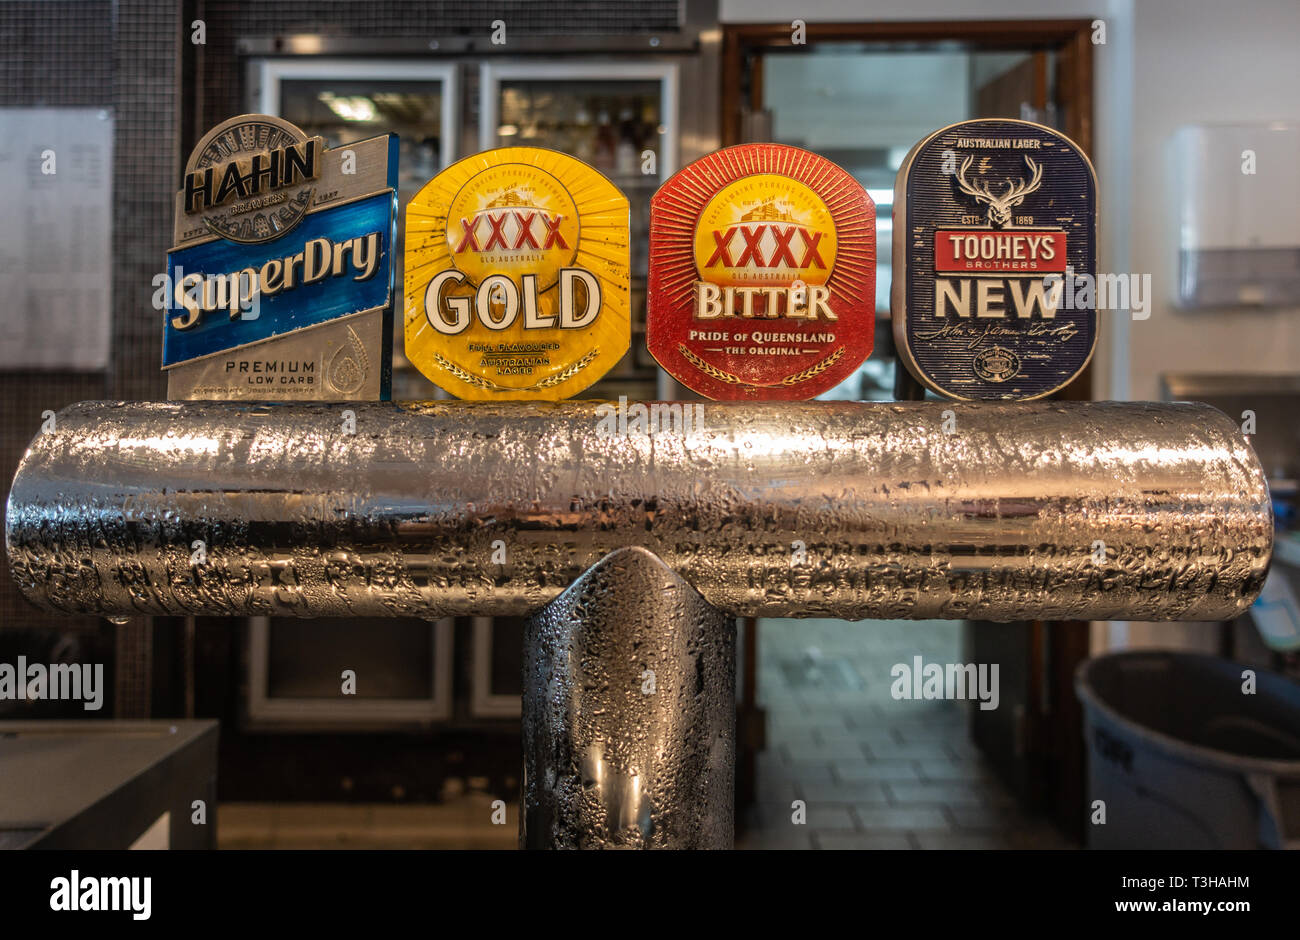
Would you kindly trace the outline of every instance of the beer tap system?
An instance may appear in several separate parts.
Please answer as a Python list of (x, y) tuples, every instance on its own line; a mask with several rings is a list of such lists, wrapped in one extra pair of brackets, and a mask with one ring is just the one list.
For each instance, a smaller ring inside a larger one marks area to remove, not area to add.
[[(894, 323), (903, 360), (927, 387), (955, 402), (805, 402), (854, 372), (873, 347), (875, 205), (849, 174), (813, 153), (776, 145), (730, 148), (685, 167), (652, 201), (647, 344), (669, 373), (710, 399), (686, 421), (608, 420), (608, 404), (569, 402), (629, 348), (628, 201), (601, 173), (565, 154), (522, 147), (488, 151), (447, 168), (407, 205), (405, 319), (408, 357), (462, 402), (387, 403), (392, 201), (393, 147), (384, 137), (364, 143), (365, 180), (347, 180), (346, 158), (277, 119), (247, 114), (205, 137), (178, 202), (176, 265), (248, 231), (277, 245), (334, 231), (328, 308), (301, 298), (278, 307), (270, 290), (258, 318), (214, 316), (213, 345), (171, 362), (173, 398), (222, 400), (87, 402), (62, 409), (26, 450), (9, 494), (5, 539), (12, 578), (29, 600), (47, 610), (106, 616), (527, 617), (524, 689), (524, 846), (727, 848), (732, 842), (736, 617), (1231, 620), (1258, 596), (1272, 555), (1273, 517), (1265, 476), (1247, 438), (1228, 416), (1200, 404), (1027, 402), (1058, 390), (1085, 366), (1096, 343), (1096, 310), (1058, 311), (1050, 284), (1066, 259), (1084, 276), (1095, 266), (1095, 184), (1086, 157), (1059, 134), (1022, 122), (970, 122), (926, 138), (899, 175)], [(313, 365), (325, 381), (268, 403), (212, 365), (270, 351)], [(355, 208), (378, 196), (373, 243), (350, 241)], [(343, 256), (372, 259), (370, 277), (350, 276)], [(262, 205), (262, 182), (289, 188), (281, 201)], [(186, 326), (166, 321), (168, 344), (184, 343)], [(185, 219), (199, 209), (217, 213), (201, 231)], [(639, 689), (643, 669), (656, 673), (657, 695)], [(297, 257), (267, 244), (268, 258)]]
[[(45, 609), (113, 616), (156, 614), (437, 617), (444, 614), (529, 615), (524, 700), (530, 754), (555, 782), (525, 781), (526, 845), (730, 846), (730, 807), (710, 825), (690, 824), (701, 804), (676, 782), (686, 766), (708, 770), (720, 793), (729, 793), (735, 747), (733, 713), (707, 710), (707, 720), (665, 720), (666, 703), (704, 675), (710, 701), (734, 702), (733, 616), (1023, 619), (1027, 617), (1226, 620), (1243, 613), (1259, 592), (1272, 550), (1272, 514), (1263, 471), (1238, 426), (1210, 407), (1187, 404), (734, 403), (710, 405), (692, 428), (608, 435), (596, 403), (271, 404), (199, 403), (87, 403), (64, 409), (24, 456), (10, 493), (5, 538), (14, 579), (28, 598)], [(628, 655), (659, 676), (661, 697), (630, 686), (618, 695), (587, 679), (626, 676)], [(595, 786), (582, 785), (583, 761), (553, 766), (555, 749), (595, 756), (601, 743), (608, 773)], [(627, 775), (635, 771), (646, 789), (645, 813), (625, 819)], [(628, 749), (630, 729), (655, 729), (657, 746)], [(205, 544), (204, 564), (192, 564), (194, 543)], [(694, 630), (709, 641), (680, 644)]]

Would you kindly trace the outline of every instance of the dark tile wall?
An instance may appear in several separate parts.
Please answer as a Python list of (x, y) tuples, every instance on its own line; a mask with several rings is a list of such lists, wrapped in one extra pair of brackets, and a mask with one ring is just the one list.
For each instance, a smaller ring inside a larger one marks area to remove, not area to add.
[[(0, 372), (0, 478), (6, 491), (23, 451), (41, 424), (41, 412), (85, 399), (162, 397), (166, 390), (160, 373), (161, 333), (151, 303), (153, 275), (164, 268), (170, 230), (168, 192), (176, 175), (177, 149), (175, 122), (179, 7), (168, 0), (71, 0), (0, 2), (0, 107), (70, 106), (108, 108), (114, 116), (112, 261), (112, 353), (108, 373)], [(9, 576), (7, 564), (0, 564), (0, 630), (16, 631), (33, 651), (58, 644), (58, 635), (82, 634), (102, 652), (107, 635), (116, 660), (113, 715), (144, 718), (150, 711), (151, 625), (141, 618), (112, 631), (98, 618), (42, 614), (23, 601)], [(0, 325), (29, 314), (18, 305), (0, 305)]]
[(117, 0), (113, 52), (113, 102), (116, 119), (114, 166), (114, 240), (113, 371), (109, 394), (120, 399), (165, 399), (167, 386), (160, 370), (162, 333), (159, 314), (152, 309), (152, 278), (166, 269), (166, 253), (172, 242), (172, 196), (182, 160), (177, 139), (177, 73), (181, 41), (188, 41), (182, 30), (180, 5), (170, 0)]
[[(112, 3), (107, 0), (76, 0), (66, 3), (20, 2), (0, 3), (0, 107), (113, 107), (113, 54)], [(5, 492), (22, 454), (42, 423), (41, 412), (84, 399), (105, 398), (108, 378), (102, 374), (0, 372), (0, 472)], [(7, 564), (0, 564), (0, 629), (25, 630), (40, 628), (95, 630), (99, 623), (93, 618), (60, 618), (38, 613), (22, 600), (9, 576)], [(0, 328), (28, 314), (21, 306), (0, 300)]]

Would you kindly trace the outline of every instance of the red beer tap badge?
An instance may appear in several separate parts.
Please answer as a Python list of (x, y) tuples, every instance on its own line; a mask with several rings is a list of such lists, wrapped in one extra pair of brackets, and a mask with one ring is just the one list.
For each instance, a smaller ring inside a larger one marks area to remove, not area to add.
[(865, 191), (846, 171), (816, 154), (776, 143), (728, 147), (688, 165), (667, 181), (652, 198), (646, 345), (659, 364), (683, 385), (713, 400), (807, 400), (827, 390), (851, 375), (873, 350), (875, 299), (875, 206)]

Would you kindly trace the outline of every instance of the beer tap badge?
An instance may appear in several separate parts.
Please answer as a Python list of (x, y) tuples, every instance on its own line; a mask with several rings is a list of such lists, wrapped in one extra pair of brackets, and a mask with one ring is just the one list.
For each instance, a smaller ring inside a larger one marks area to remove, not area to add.
[(1092, 290), (1075, 290), (1078, 284), (1096, 284), (1096, 178), (1089, 159), (1073, 141), (1046, 126), (1010, 119), (966, 121), (935, 132), (915, 146), (899, 170), (895, 189), (891, 305), (893, 329), (900, 360), (929, 389), (955, 400), (1032, 400), (1052, 394), (1072, 381), (1088, 364), (1097, 342), (1097, 315)]
[(377, 400), (389, 398), (392, 348), (392, 255), (396, 221), (397, 136), (388, 134), (329, 150), (321, 137), (310, 137), (289, 122), (269, 115), (242, 115), (218, 125), (200, 141), (187, 162), (182, 189), (176, 194), (175, 228), (166, 277), (155, 294), (155, 305), (165, 309), (163, 357), (170, 399)]
[(664, 184), (652, 199), (647, 329), (648, 350), (665, 370), (691, 390), (714, 400), (807, 400), (827, 390), (851, 375), (873, 350), (875, 299), (875, 206), (861, 185), (838, 166), (813, 153), (780, 144), (755, 144), (729, 147), (687, 165)]
[(607, 178), (581, 161), (555, 151), (523, 147), (489, 150), (453, 164), (426, 184), (407, 205), (405, 272), (405, 354), (435, 384), (465, 400), (561, 400), (586, 389), (620, 360), (630, 346), (629, 201)]

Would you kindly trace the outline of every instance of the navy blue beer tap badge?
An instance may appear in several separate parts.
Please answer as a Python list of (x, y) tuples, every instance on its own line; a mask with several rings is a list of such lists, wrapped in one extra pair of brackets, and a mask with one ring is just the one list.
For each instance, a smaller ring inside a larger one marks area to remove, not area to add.
[(1031, 400), (1045, 397), (1067, 386), (1088, 364), (1096, 346), (1098, 325), (1095, 301), (1097, 184), (1090, 160), (1072, 140), (1045, 126), (1010, 118), (961, 122), (933, 133), (912, 148), (898, 173), (893, 211), (893, 275), (890, 308), (899, 360), (930, 390), (953, 400)]
[(321, 137), (309, 136), (289, 122), (269, 115), (243, 115), (220, 124), (201, 139), (187, 163), (182, 188), (176, 194), (176, 226), (166, 275), (154, 302), (164, 310), (163, 363), (170, 399), (335, 400), (387, 400), (391, 388), (393, 256), (396, 220), (397, 137), (388, 134), (329, 149)]

